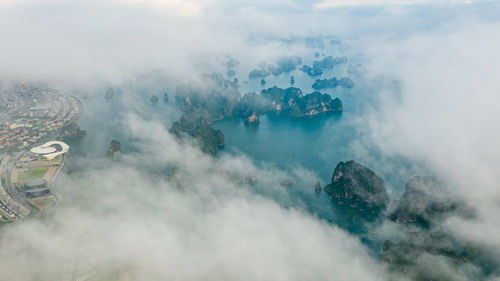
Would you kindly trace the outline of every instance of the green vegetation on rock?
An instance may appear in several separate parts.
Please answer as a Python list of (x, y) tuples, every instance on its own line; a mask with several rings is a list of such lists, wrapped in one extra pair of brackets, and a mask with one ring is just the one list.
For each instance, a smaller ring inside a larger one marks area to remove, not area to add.
[(349, 209), (351, 215), (367, 219), (371, 219), (379, 217), (386, 209), (389, 202), (389, 199), (385, 183), (379, 176), (369, 169), (352, 160), (345, 162), (340, 162), (336, 167), (332, 176), (331, 183), (325, 186), (324, 189), (332, 198), (338, 208), (342, 210)]
[(385, 240), (383, 247), (382, 259), (392, 273), (405, 276), (417, 281), (438, 280), (456, 280), (457, 272), (462, 264), (474, 262), (481, 252), (480, 247), (471, 243), (464, 245), (449, 232), (443, 231), (442, 226), (446, 219), (455, 216), (466, 218), (474, 216), (470, 208), (460, 200), (442, 196), (446, 191), (447, 186), (433, 177), (427, 176), (418, 176), (409, 180), (402, 198), (395, 201), (387, 216), (388, 220), (403, 226), (404, 237), (398, 241)]
[(307, 95), (303, 95), (300, 89), (292, 87), (285, 89), (274, 87), (263, 90), (260, 94), (250, 93), (242, 96), (239, 91), (238, 80), (234, 79), (233, 81), (225, 80), (222, 74), (215, 73), (208, 75), (204, 75), (200, 81), (178, 85), (175, 93), (176, 101), (181, 104), (182, 117), (171, 125), (170, 132), (181, 138), (184, 133), (197, 138), (203, 150), (212, 154), (217, 152), (223, 143), (223, 133), (213, 130), (208, 130), (215, 121), (231, 118), (242, 119), (248, 124), (256, 126), (259, 122), (259, 115), (268, 113), (288, 117), (301, 117), (327, 113), (341, 113), (343, 109), (342, 103), (339, 98), (332, 99), (329, 95), (316, 92)]

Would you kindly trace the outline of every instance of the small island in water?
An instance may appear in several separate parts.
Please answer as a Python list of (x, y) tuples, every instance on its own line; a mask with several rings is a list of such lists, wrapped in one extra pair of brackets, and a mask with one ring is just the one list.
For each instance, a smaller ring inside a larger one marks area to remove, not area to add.
[(242, 95), (239, 90), (238, 80), (226, 80), (220, 73), (213, 73), (202, 77), (202, 83), (187, 83), (178, 85), (175, 94), (175, 98), (181, 104), (182, 118), (172, 124), (170, 131), (180, 138), (184, 133), (196, 138), (205, 152), (215, 154), (224, 144), (224, 136), (222, 131), (210, 128), (214, 122), (226, 119), (240, 119), (251, 125), (258, 125), (260, 115), (267, 114), (289, 118), (298, 118), (333, 113), (343, 113), (342, 101), (338, 98), (332, 99), (330, 95), (321, 93), (317, 91), (304, 95), (299, 88), (291, 87), (285, 89), (274, 86), (257, 93), (253, 92)]

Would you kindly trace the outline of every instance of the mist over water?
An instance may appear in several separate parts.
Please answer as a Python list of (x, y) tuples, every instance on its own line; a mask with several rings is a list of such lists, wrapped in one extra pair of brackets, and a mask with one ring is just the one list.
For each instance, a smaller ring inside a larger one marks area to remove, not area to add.
[[(355, 1), (349, 4), (339, 0), (311, 1), (149, 1), (46, 1), (0, 1), (0, 57), (0, 82), (42, 82), (77, 96), (86, 108), (78, 123), (88, 136), (70, 142), (71, 152), (62, 174), (55, 183), (64, 200), (41, 215), (0, 227), (0, 280), (71, 280), (92, 271), (92, 280), (389, 280), (390, 272), (380, 258), (385, 239), (402, 240), (408, 235), (386, 220), (373, 227), (348, 228), (326, 192), (315, 193), (315, 183), (328, 184), (338, 162), (354, 159), (385, 179), (391, 201), (400, 198), (410, 177), (430, 174), (449, 184), (449, 192), (438, 197), (463, 199), (475, 212), (472, 220), (453, 215), (440, 226), (440, 233), (451, 234), (458, 244), (478, 243), (487, 249), (485, 262), (456, 267), (438, 255), (425, 256), (422, 264), (453, 277), (449, 280), (498, 280), (500, 273), (496, 265), (500, 263), (499, 214), (500, 134), (495, 130), (499, 117), (498, 86), (499, 4), (492, 1), (476, 1), (466, 4), (459, 1), (406, 1), (403, 6), (391, 1)], [(241, 95), (275, 86), (289, 88), (291, 75), (295, 77), (295, 85), (308, 95), (316, 78), (349, 77), (356, 83), (353, 89), (338, 87), (320, 91), (342, 100), (344, 113), (303, 118), (287, 118), (270, 115), (261, 115), (259, 127), (250, 127), (241, 120), (220, 120), (212, 125), (225, 133), (225, 146), (215, 158), (201, 152), (193, 140), (180, 141), (167, 130), (183, 115), (175, 98), (175, 89), (181, 83), (201, 82), (200, 74), (218, 72), (226, 76), (225, 62), (230, 56), (242, 62), (234, 68)], [(299, 69), (278, 76), (268, 75), (264, 87), (258, 79), (248, 79), (248, 73), (262, 62), (274, 63), (280, 55), (299, 55), (307, 66), (324, 56), (348, 56), (348, 62), (325, 71), (321, 77), (310, 77)], [(106, 158), (106, 152), (112, 139), (120, 140), (124, 154), (118, 162)], [(311, 38), (324, 40), (325, 48), (306, 46)], [(103, 98), (109, 86), (116, 92), (111, 101)], [(166, 91), (170, 98), (166, 104), (161, 100)], [(160, 98), (158, 104), (150, 101), (153, 94)], [(256, 178), (256, 183), (248, 183), (249, 176)]]

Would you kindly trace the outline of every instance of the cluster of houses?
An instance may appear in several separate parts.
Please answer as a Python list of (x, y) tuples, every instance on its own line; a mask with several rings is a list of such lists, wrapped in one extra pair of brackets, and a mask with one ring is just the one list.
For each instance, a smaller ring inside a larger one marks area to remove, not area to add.
[(55, 133), (64, 126), (69, 124), (79, 113), (78, 101), (74, 98), (69, 96), (60, 96), (58, 110), (54, 110), (50, 108), (35, 107), (24, 113), (22, 117), (12, 120), (0, 122), (0, 150), (7, 148), (12, 148), (22, 150), (38, 142), (46, 136)]

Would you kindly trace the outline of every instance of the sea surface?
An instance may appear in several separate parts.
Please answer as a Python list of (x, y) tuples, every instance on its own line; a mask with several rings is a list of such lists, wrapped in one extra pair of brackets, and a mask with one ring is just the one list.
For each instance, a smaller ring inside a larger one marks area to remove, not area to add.
[[(316, 193), (314, 189), (315, 182), (320, 182), (322, 186), (329, 183), (335, 166), (341, 161), (355, 160), (375, 171), (388, 183), (391, 198), (398, 198), (403, 191), (412, 163), (399, 158), (388, 160), (371, 146), (359, 147), (366, 119), (365, 112), (373, 103), (377, 94), (372, 81), (366, 81), (358, 71), (348, 71), (349, 66), (358, 65), (355, 60), (326, 71), (320, 77), (311, 77), (299, 70), (275, 76), (271, 75), (265, 78), (266, 84), (261, 86), (260, 79), (249, 79), (247, 70), (236, 69), (241, 93), (258, 92), (265, 88), (276, 86), (283, 88), (290, 87), (290, 75), (295, 77), (294, 87), (298, 87), (306, 94), (313, 92), (312, 85), (316, 79), (351, 77), (356, 87), (349, 89), (339, 87), (320, 91), (339, 98), (343, 101), (344, 112), (340, 114), (330, 114), (299, 118), (283, 118), (267, 115), (261, 116), (259, 125), (255, 127), (249, 126), (240, 120), (226, 120), (215, 123), (214, 127), (222, 130), (225, 136), (225, 146), (220, 154), (244, 155), (250, 158), (258, 167), (272, 167), (285, 171), (303, 170), (308, 172), (308, 177), (303, 179), (293, 179), (294, 183), (286, 188), (289, 197), (286, 201), (274, 192), (257, 191), (282, 203), (287, 207), (302, 207), (319, 218), (341, 224), (341, 220), (326, 192)], [(88, 131), (88, 135), (81, 140), (71, 143), (72, 149), (68, 169), (78, 169), (79, 163), (88, 163), (94, 158), (104, 156), (112, 138), (119, 140), (125, 153), (137, 149), (132, 145), (135, 141), (127, 130), (124, 119), (128, 111), (142, 114), (145, 119), (163, 120), (165, 128), (169, 129), (171, 122), (180, 118), (180, 113), (174, 99), (175, 84), (169, 88), (170, 100), (166, 105), (161, 101), (162, 93), (156, 88), (147, 86), (130, 89), (117, 89), (114, 100), (108, 101), (98, 95), (88, 98), (83, 97), (82, 103), (89, 109), (79, 122), (82, 128)], [(129, 109), (131, 101), (123, 98), (131, 92), (135, 93), (137, 99), (132, 102), (137, 108)], [(160, 97), (160, 103), (151, 104), (150, 97), (155, 90)], [(311, 57), (303, 60), (305, 64), (312, 65), (312, 59), (323, 59)], [(398, 174), (386, 167), (398, 167)], [(387, 162), (377, 164), (378, 158)]]

